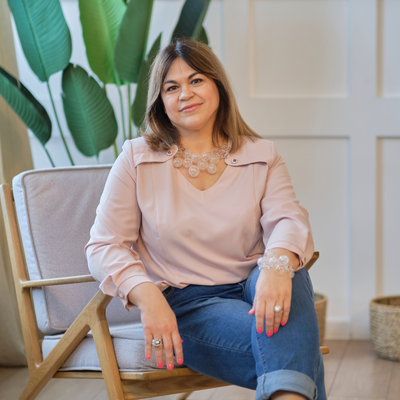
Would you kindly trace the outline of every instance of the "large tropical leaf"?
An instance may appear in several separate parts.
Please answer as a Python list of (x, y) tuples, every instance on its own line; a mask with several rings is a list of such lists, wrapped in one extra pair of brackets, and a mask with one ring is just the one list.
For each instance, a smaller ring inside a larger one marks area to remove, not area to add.
[(102, 89), (94, 78), (89, 76), (83, 68), (71, 64), (64, 70), (62, 78), (63, 102), (64, 111), (69, 129), (74, 140), (76, 146), (80, 152), (86, 156), (98, 156), (100, 151), (109, 147), (113, 144), (117, 136), (118, 128), (114, 112), (104, 90)]
[(184, 4), (177, 24), (172, 35), (171, 42), (177, 39), (186, 38), (191, 38), (196, 40), (202, 36), (204, 37), (204, 33), (202, 32), (204, 29), (202, 25), (209, 6), (210, 0), (186, 0)]
[(104, 84), (109, 83), (114, 83), (118, 85), (123, 84), (114, 68), (113, 55), (117, 36), (120, 25), (127, 7), (125, 3), (121, 0), (79, 0), (80, 17), (86, 49), (89, 64), (92, 70)]
[(130, 82), (137, 83), (140, 66), (142, 61), (145, 57), (154, 0), (131, 0), (122, 21), (115, 46), (114, 59), (114, 65), (120, 77), (126, 81)]
[(59, 0), (8, 0), (9, 5), (13, 14), (18, 33), (25, 56), (32, 70), (42, 82), (48, 81), (51, 75), (66, 68), (71, 57), (72, 47), (71, 36), (62, 11)]
[(204, 43), (208, 45), (209, 41), (208, 42), (208, 37), (206, 32), (204, 26), (202, 26), (202, 29), (199, 35), (196, 39), (197, 40), (200, 42)]
[(14, 77), (0, 67), (0, 94), (37, 138), (43, 146), (47, 143), (51, 136), (52, 127), (50, 118), (44, 108), (35, 98), (25, 86)]
[(149, 83), (149, 76), (150, 68), (160, 48), (161, 44), (162, 33), (161, 32), (153, 44), (151, 49), (146, 59), (142, 61), (139, 73), (137, 87), (134, 101), (132, 105), (132, 116), (135, 126), (138, 127), (142, 124), (145, 115), (147, 103), (147, 98)]

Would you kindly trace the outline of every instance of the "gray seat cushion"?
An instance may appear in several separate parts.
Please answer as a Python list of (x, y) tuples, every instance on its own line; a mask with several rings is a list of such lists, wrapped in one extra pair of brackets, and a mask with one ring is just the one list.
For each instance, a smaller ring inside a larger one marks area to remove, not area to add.
[[(94, 221), (97, 207), (111, 166), (85, 166), (27, 171), (16, 176), (13, 181), (13, 190), (17, 214), (30, 280), (82, 275), (90, 274), (84, 252), (84, 247), (89, 239), (90, 229)], [(39, 329), (46, 334), (55, 334), (65, 332), (98, 290), (99, 282), (53, 286), (32, 289), (35, 310)], [(120, 298), (114, 298), (106, 309), (109, 326), (140, 321), (138, 308), (128, 311), (123, 307)]]
[[(110, 327), (110, 332), (112, 337), (118, 365), (120, 371), (138, 371), (159, 370), (154, 353), (151, 359), (147, 360), (145, 356), (145, 350), (144, 335), (141, 323), (134, 324)], [(83, 370), (100, 371), (101, 369), (94, 342), (90, 331), (89, 333), (78, 346), (59, 370), (64, 371)], [(43, 357), (45, 358), (59, 341), (62, 335), (45, 336), (42, 345)], [(183, 367), (175, 362), (175, 367)], [(164, 369), (165, 367), (165, 359), (164, 361)]]

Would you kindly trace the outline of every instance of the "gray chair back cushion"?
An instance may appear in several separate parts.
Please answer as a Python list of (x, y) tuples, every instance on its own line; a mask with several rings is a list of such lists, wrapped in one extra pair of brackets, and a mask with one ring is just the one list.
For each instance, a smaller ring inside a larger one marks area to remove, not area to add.
[[(90, 229), (94, 221), (97, 207), (111, 166), (85, 166), (27, 171), (16, 176), (13, 181), (13, 192), (29, 276), (31, 280), (83, 275), (90, 274), (84, 252), (84, 246), (89, 241)], [(52, 286), (32, 289), (35, 311), (39, 329), (46, 334), (62, 333), (68, 328), (98, 290), (99, 282)], [(119, 298), (113, 298), (107, 309), (107, 317), (110, 325), (140, 322), (139, 310), (135, 308), (128, 312), (123, 306)]]

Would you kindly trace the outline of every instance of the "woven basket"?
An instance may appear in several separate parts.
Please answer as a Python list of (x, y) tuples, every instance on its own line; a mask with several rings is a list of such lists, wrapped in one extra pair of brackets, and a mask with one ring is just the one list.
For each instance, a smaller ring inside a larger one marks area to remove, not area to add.
[(316, 311), (319, 325), (320, 337), (320, 346), (322, 346), (324, 341), (325, 335), (325, 326), (326, 314), (327, 302), (327, 298), (324, 294), (316, 293), (314, 291), (314, 295), (315, 307)]
[(400, 296), (391, 296), (387, 297), (382, 297), (371, 300), (370, 305), (370, 323), (371, 337), (374, 349), (378, 356), (378, 357), (395, 361), (400, 361)]

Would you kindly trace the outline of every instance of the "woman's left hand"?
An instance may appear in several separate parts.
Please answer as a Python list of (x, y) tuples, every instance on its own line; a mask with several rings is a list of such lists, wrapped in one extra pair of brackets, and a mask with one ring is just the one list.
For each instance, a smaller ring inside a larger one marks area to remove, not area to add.
[[(253, 307), (248, 314), (256, 316), (256, 329), (260, 335), (263, 331), (265, 319), (265, 329), (267, 336), (271, 337), (275, 333), (277, 333), (280, 325), (284, 326), (287, 322), (289, 317), (291, 303), (292, 283), (292, 279), (288, 274), (278, 275), (277, 271), (273, 269), (264, 269), (260, 272), (256, 286), (256, 293), (253, 302)], [(278, 314), (274, 310), (274, 306), (279, 306), (283, 309)]]

